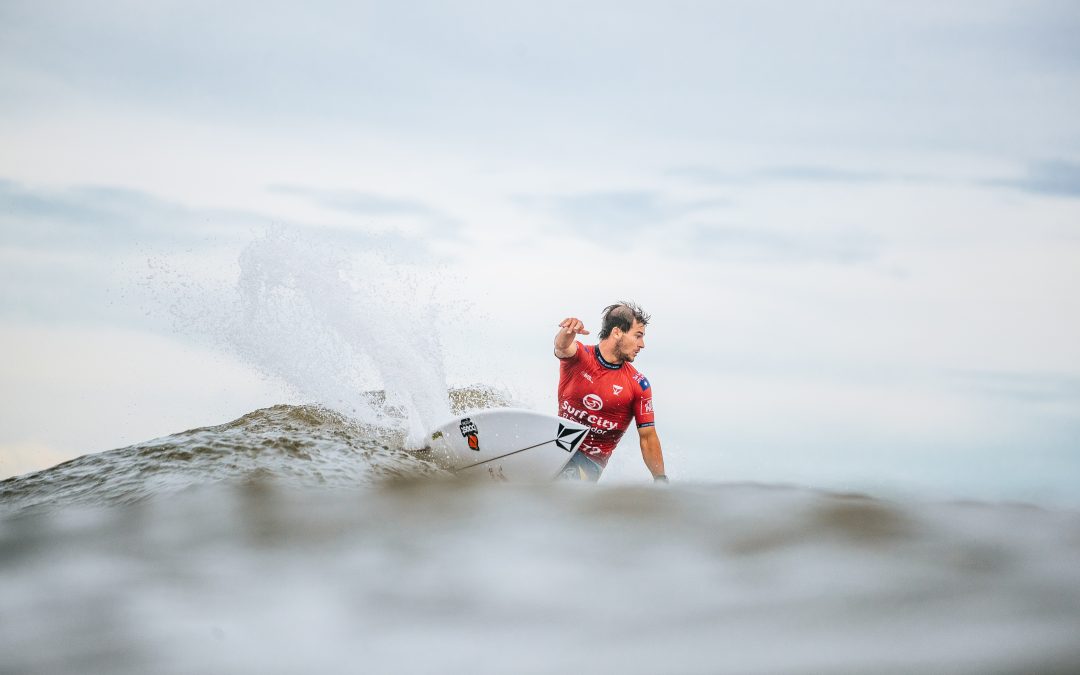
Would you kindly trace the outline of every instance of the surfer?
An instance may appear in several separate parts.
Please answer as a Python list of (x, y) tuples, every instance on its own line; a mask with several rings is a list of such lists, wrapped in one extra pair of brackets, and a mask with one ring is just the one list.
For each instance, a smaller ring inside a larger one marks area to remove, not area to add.
[(632, 419), (636, 422), (644, 462), (657, 482), (667, 482), (661, 445), (655, 428), (651, 384), (631, 363), (644, 347), (644, 332), (650, 318), (640, 307), (630, 301), (607, 306), (602, 314), (598, 345), (584, 345), (575, 336), (591, 334), (577, 317), (569, 317), (562, 321), (554, 342), (555, 354), (560, 360), (560, 378), (558, 388), (559, 416), (591, 426), (589, 435), (562, 474), (564, 478), (597, 481)]

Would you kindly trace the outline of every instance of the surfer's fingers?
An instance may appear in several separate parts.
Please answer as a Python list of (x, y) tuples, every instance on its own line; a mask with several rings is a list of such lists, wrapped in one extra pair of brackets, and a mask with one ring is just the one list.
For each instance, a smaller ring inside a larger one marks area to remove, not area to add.
[(565, 329), (567, 334), (579, 334), (586, 335), (590, 334), (588, 330), (585, 329), (582, 321), (574, 317), (568, 317), (559, 324), (560, 327)]

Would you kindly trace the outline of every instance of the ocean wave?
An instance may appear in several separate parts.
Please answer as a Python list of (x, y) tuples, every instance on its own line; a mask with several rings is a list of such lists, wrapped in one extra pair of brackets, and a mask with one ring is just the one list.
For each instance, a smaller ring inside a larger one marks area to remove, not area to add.
[[(406, 410), (387, 401), (383, 391), (370, 391), (364, 395), (371, 408), (378, 411), (378, 423), (361, 422), (324, 407), (311, 405), (278, 405), (254, 411), (228, 423), (189, 430), (118, 449), (83, 456), (44, 470), (0, 482), (0, 509), (51, 508), (72, 505), (125, 504), (202, 485), (251, 481), (278, 481), (297, 488), (310, 487), (356, 489), (384, 480), (407, 479), (445, 475), (436, 457), (420, 457), (406, 449)], [(446, 396), (453, 411), (510, 405), (512, 399), (502, 391), (481, 385), (450, 390)]]

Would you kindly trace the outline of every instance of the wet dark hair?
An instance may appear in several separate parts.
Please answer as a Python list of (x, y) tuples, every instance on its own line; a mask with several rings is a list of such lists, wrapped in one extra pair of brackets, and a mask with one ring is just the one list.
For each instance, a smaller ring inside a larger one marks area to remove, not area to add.
[(646, 327), (651, 317), (643, 311), (641, 307), (631, 301), (622, 301), (604, 308), (602, 315), (602, 324), (598, 339), (606, 339), (616, 326), (625, 332), (629, 332), (635, 320)]

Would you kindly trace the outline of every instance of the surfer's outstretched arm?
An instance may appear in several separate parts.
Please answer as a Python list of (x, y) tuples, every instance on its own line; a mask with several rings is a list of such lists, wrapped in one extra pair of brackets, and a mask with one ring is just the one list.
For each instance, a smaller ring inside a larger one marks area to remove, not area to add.
[(564, 359), (572, 357), (576, 354), (577, 348), (576, 336), (579, 334), (584, 335), (588, 335), (589, 331), (585, 329), (583, 323), (578, 318), (570, 317), (565, 319), (559, 324), (560, 330), (555, 337), (554, 344), (556, 357)]
[(641, 449), (643, 458), (647, 467), (653, 475), (654, 481), (667, 481), (661, 444), (654, 425), (638, 428)]

